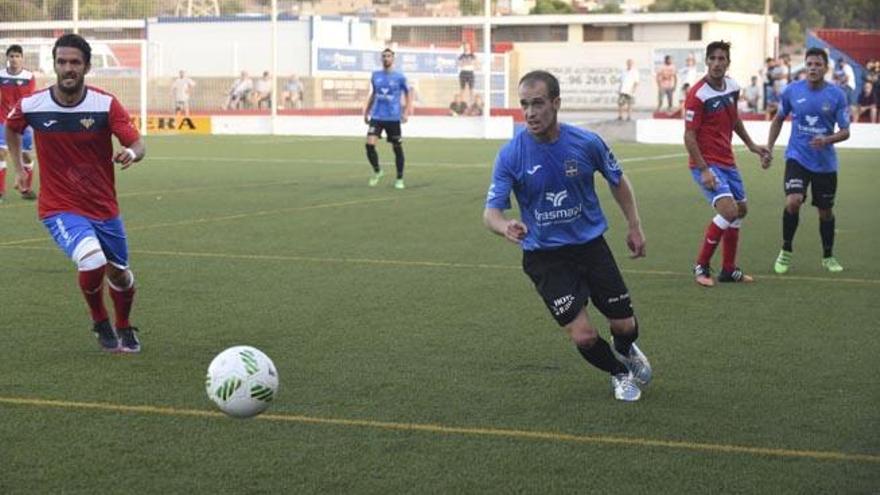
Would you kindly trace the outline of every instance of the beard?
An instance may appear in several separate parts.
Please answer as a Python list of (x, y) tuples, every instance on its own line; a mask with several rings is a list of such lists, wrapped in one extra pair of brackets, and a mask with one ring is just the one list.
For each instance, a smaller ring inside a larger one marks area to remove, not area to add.
[(84, 77), (74, 79), (75, 83), (71, 86), (63, 84), (71, 78), (60, 78), (58, 82), (57, 86), (60, 91), (65, 94), (70, 95), (76, 94), (81, 91), (84, 86)]

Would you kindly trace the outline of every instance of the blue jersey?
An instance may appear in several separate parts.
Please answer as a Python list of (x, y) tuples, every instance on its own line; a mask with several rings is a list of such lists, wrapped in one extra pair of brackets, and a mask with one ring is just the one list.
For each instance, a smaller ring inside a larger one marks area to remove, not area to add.
[(514, 192), (521, 212), (521, 217), (528, 230), (522, 244), (523, 250), (549, 249), (569, 245), (586, 243), (602, 235), (607, 229), (607, 221), (602, 211), (595, 191), (594, 174), (598, 171), (611, 185), (618, 186), (623, 173), (612, 152), (597, 134), (562, 123), (559, 137), (554, 143), (541, 143), (526, 131), (522, 131), (500, 150), (495, 163), (492, 182), (487, 195), (486, 207), (505, 210), (511, 208), (510, 193)]
[(370, 113), (370, 118), (383, 121), (401, 121), (401, 94), (404, 93), (408, 94), (408, 87), (406, 78), (402, 73), (394, 71), (390, 72), (382, 70), (373, 72), (371, 79), (372, 91), (374, 96), (372, 107)]
[(792, 130), (784, 158), (795, 160), (808, 170), (818, 173), (830, 173), (838, 171), (837, 157), (833, 145), (828, 145), (818, 150), (811, 148), (809, 142), (816, 136), (827, 136), (835, 133), (835, 122), (840, 129), (847, 129), (850, 123), (849, 112), (846, 96), (841, 89), (825, 82), (820, 89), (812, 90), (805, 79), (788, 85), (781, 96), (781, 105), (779, 118), (785, 118), (790, 112), (792, 116)]

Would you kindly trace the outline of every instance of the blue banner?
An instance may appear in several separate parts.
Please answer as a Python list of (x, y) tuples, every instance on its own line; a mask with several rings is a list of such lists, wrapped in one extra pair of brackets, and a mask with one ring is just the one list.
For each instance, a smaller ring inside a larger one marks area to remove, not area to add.
[[(318, 48), (317, 59), (317, 70), (331, 72), (372, 72), (381, 69), (381, 50), (362, 50), (342, 48)], [(395, 67), (407, 75), (415, 75), (419, 74), (457, 76), (459, 71), (458, 66), (458, 53), (400, 51), (395, 53)]]

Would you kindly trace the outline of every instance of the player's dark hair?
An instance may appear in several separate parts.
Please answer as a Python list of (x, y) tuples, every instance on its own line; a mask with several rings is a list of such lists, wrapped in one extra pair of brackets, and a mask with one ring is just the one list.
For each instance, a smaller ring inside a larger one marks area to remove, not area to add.
[(381, 53), (383, 54), (387, 52), (393, 55), (395, 54), (393, 50), (389, 48), (385, 48)]
[(709, 43), (706, 50), (706, 58), (708, 59), (712, 52), (719, 49), (723, 50), (726, 54), (729, 61), (730, 59), (730, 49), (731, 43), (722, 40)]
[(59, 47), (67, 47), (79, 49), (82, 52), (84, 61), (86, 65), (90, 65), (91, 53), (91, 47), (87, 41), (82, 37), (76, 34), (65, 34), (58, 38), (55, 43), (52, 50), (53, 62), (56, 58), (56, 52)]
[(544, 82), (547, 88), (549, 97), (552, 101), (560, 96), (560, 87), (558, 79), (554, 75), (549, 72), (541, 70), (535, 70), (537, 71), (532, 71), (524, 75), (519, 81), (518, 86), (525, 84), (530, 84), (539, 81)]
[(12, 53), (17, 53), (21, 55), (23, 55), (23, 49), (20, 45), (16, 44), (11, 44), (7, 49), (5, 53), (7, 57), (8, 56)]
[(813, 47), (806, 50), (804, 58), (805, 59), (811, 56), (817, 56), (822, 58), (826, 66), (827, 66), (829, 62), (827, 53), (824, 49), (817, 47)]

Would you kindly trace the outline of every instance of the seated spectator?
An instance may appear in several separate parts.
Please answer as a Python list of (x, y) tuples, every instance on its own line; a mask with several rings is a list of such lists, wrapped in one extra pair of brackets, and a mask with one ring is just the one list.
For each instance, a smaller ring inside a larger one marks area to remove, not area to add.
[(468, 107), (467, 103), (463, 101), (460, 92), (454, 95), (454, 100), (449, 104), (450, 115), (457, 116), (464, 115)]
[(876, 97), (877, 95), (871, 82), (864, 82), (863, 89), (859, 94), (857, 102), (857, 112), (853, 118), (853, 122), (859, 122), (867, 113), (868, 122), (872, 123), (877, 121), (877, 102)]
[(279, 108), (302, 108), (303, 102), (303, 87), (297, 76), (294, 74), (286, 82), (283, 90)]
[(252, 98), (253, 106), (258, 109), (262, 108), (264, 103), (267, 109), (271, 107), (272, 80), (268, 71), (265, 70), (261, 78), (256, 80), (253, 87)]
[(473, 102), (468, 107), (466, 111), (466, 115), (471, 116), (482, 116), (483, 114), (484, 105), (480, 94), (474, 94)]
[(253, 88), (253, 82), (248, 75), (247, 71), (242, 71), (240, 78), (234, 81), (228, 93), (227, 98), (222, 107), (224, 110), (231, 109), (239, 109), (246, 105), (251, 92)]

